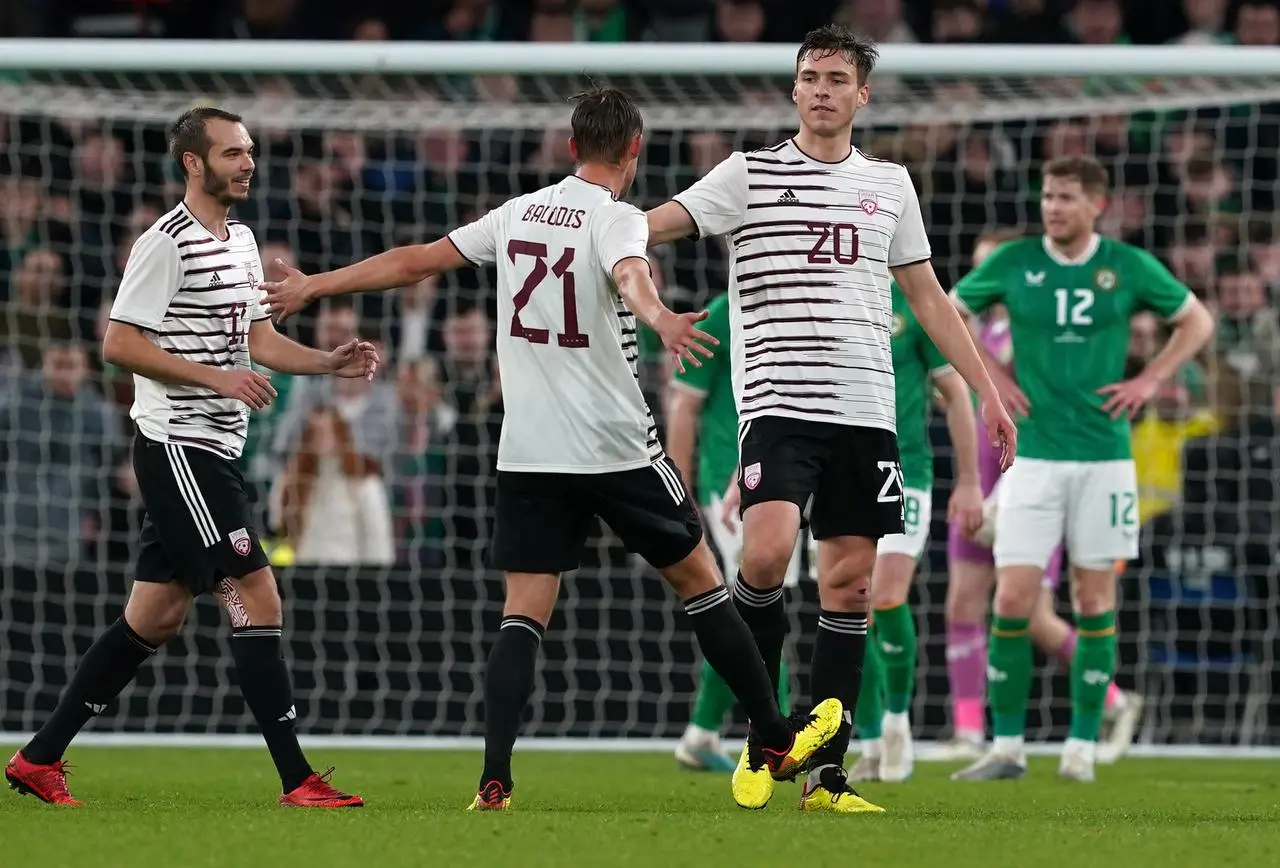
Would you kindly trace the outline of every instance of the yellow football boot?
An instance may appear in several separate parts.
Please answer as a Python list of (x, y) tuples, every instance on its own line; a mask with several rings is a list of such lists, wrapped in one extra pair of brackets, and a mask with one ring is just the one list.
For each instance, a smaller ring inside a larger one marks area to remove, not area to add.
[(860, 796), (845, 782), (842, 791), (834, 792), (823, 785), (815, 785), (812, 789), (806, 781), (798, 806), (801, 811), (818, 813), (822, 812), (842, 814), (847, 813), (881, 813), (885, 810)]
[(773, 751), (762, 747), (754, 733), (749, 736), (733, 773), (731, 787), (735, 803), (744, 808), (758, 810), (767, 805), (773, 793), (775, 781), (793, 780), (800, 773), (811, 756), (835, 735), (843, 719), (843, 706), (839, 700), (832, 698), (819, 703), (807, 717), (796, 721), (791, 744), (785, 752)]
[(508, 810), (511, 799), (511, 793), (503, 790), (498, 781), (490, 781), (475, 797), (473, 801), (468, 807), (467, 811), (503, 811)]

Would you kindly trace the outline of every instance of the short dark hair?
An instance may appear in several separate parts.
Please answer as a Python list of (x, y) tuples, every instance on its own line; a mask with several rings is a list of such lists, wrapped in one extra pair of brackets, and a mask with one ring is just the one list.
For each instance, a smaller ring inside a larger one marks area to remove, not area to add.
[(859, 85), (865, 85), (879, 58), (878, 50), (873, 40), (861, 38), (847, 28), (840, 25), (830, 24), (811, 31), (806, 35), (797, 53), (796, 62), (797, 69), (806, 56), (811, 55), (818, 59), (840, 53), (848, 62), (856, 67)]
[(1042, 168), (1042, 177), (1046, 179), (1051, 177), (1077, 180), (1088, 195), (1105, 196), (1109, 188), (1109, 178), (1107, 170), (1096, 159), (1089, 157), (1068, 156), (1053, 159), (1045, 163)]
[(624, 92), (616, 88), (593, 85), (569, 99), (576, 104), (571, 117), (571, 132), (576, 145), (578, 159), (583, 162), (596, 161), (615, 163), (623, 160), (633, 137), (644, 132), (643, 119), (634, 101)]
[(184, 178), (188, 175), (182, 156), (188, 152), (197, 154), (202, 160), (207, 159), (212, 143), (205, 126), (209, 120), (222, 120), (234, 123), (242, 123), (242, 116), (214, 107), (197, 107), (184, 112), (171, 126), (168, 133), (168, 142), (169, 154)]

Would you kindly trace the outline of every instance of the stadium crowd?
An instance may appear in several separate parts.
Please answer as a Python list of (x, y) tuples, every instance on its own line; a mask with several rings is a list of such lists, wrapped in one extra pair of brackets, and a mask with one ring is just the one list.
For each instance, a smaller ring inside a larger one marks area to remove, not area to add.
[[(1276, 227), (1280, 103), (969, 124), (938, 122), (866, 129), (858, 146), (909, 166), (921, 193), (939, 272), (952, 282), (963, 274), (978, 235), (1002, 227), (1035, 232), (1040, 162), (1057, 156), (1095, 154), (1113, 174), (1105, 232), (1151, 250), (1216, 310), (1221, 325), (1212, 351), (1165, 388), (1134, 429), (1144, 521), (1186, 502), (1212, 511), (1218, 529), (1268, 531), (1277, 499), (1271, 467), (1280, 463), (1274, 413), (1280, 410), (1280, 227)], [(127, 562), (141, 509), (128, 459), (131, 381), (101, 363), (97, 348), (111, 299), (134, 239), (174, 202), (181, 186), (164, 157), (163, 126), (4, 113), (0, 108), (0, 516), (0, 552), (23, 563)], [(492, 273), (479, 271), (320, 307), (299, 323), (300, 337), (327, 350), (359, 335), (377, 342), (390, 365), (374, 382), (272, 378), (280, 397), (254, 418), (244, 460), (279, 562), (474, 568), (484, 563), (502, 399), (492, 349), (495, 321)], [(1158, 17), (1122, 0), (848, 0), (787, 6), (768, 0), (533, 0), (527, 3), (450, 0), (421, 4), (362, 2), (357, 16), (334, 0), (245, 0), (241, 2), (117, 4), (103, 0), (0, 3), (0, 35), (357, 39), (793, 41), (816, 23), (839, 19), (885, 42), (1280, 43), (1280, 4), (1272, 0), (1188, 0)], [(277, 260), (311, 271), (334, 268), (407, 241), (433, 239), (506, 199), (571, 171), (563, 130), (432, 130), (413, 136), (357, 131), (257, 128), (259, 155), (252, 199), (233, 215), (255, 228), (269, 276)], [(785, 138), (785, 130), (728, 130), (651, 134), (634, 198), (641, 205), (666, 199), (735, 150)], [(682, 243), (655, 261), (664, 291), (678, 309), (703, 305), (726, 285), (727, 251), (715, 240)], [(469, 92), (480, 101), (509, 102), (529, 98), (511, 76), (477, 78)], [(1161, 346), (1161, 324), (1141, 315), (1133, 320), (1131, 352), (1136, 366)], [(668, 375), (659, 353), (649, 352), (645, 380), (656, 412)], [(605, 536), (601, 557), (622, 556)]]

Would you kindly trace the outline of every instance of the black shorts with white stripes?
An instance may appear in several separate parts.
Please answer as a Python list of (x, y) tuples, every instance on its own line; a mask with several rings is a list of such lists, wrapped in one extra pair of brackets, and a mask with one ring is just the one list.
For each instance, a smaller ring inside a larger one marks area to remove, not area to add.
[(135, 576), (141, 582), (181, 582), (195, 595), (211, 592), (223, 578), (240, 578), (269, 565), (253, 522), (248, 493), (236, 463), (201, 449), (157, 442), (139, 434), (134, 441), (133, 464), (145, 510)]
[(673, 463), (665, 456), (649, 466), (625, 471), (594, 474), (547, 473), (498, 471), (496, 521), (489, 556), (491, 567), (509, 572), (559, 573), (577, 568), (595, 516), (604, 521), (629, 550), (659, 569), (678, 563), (694, 550), (704, 535), (699, 511), (689, 496)]

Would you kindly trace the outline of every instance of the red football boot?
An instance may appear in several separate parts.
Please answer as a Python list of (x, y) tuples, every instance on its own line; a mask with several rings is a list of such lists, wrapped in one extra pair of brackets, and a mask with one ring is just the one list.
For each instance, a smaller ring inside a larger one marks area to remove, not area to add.
[(19, 750), (9, 761), (5, 768), (5, 777), (11, 787), (23, 795), (33, 795), (42, 801), (50, 804), (75, 806), (83, 804), (72, 797), (67, 787), (66, 778), (69, 766), (62, 760), (45, 766), (29, 762)]
[(292, 807), (328, 808), (361, 807), (365, 804), (360, 796), (341, 792), (329, 784), (329, 780), (335, 769), (331, 767), (322, 774), (312, 773), (295, 789), (280, 796), (280, 805)]

